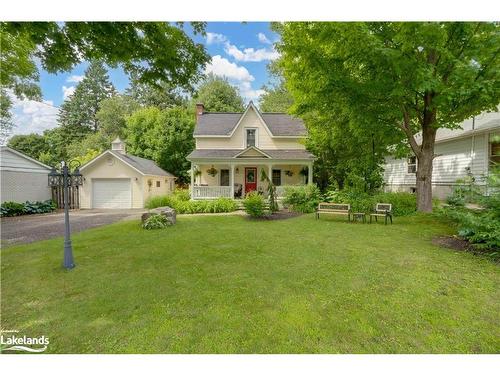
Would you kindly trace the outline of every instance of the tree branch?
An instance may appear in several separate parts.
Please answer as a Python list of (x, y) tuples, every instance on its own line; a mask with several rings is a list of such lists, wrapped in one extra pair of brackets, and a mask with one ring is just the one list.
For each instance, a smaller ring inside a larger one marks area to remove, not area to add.
[(410, 128), (410, 119), (408, 111), (405, 108), (403, 111), (403, 119), (402, 123), (398, 122), (396, 124), (406, 135), (411, 147), (417, 158), (419, 157), (421, 153), (421, 149), (419, 145), (418, 145)]

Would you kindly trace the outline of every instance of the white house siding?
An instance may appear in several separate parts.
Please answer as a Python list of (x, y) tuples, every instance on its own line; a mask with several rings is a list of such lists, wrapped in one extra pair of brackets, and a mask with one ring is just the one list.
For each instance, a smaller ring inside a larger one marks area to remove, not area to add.
[(48, 186), (48, 177), (49, 169), (41, 165), (15, 153), (6, 148), (2, 147), (0, 158), (0, 199), (2, 203), (6, 201), (24, 202), (27, 201), (43, 201), (51, 198), (50, 188)]
[[(435, 148), (435, 152), (438, 156), (434, 159), (433, 170), (433, 192), (435, 196), (442, 199), (450, 194), (457, 180), (466, 177), (468, 167), (480, 185), (484, 183), (484, 177), (487, 173), (488, 169), (488, 133), (483, 133), (463, 138), (459, 138), (437, 143)], [(416, 185), (415, 174), (407, 173), (408, 165), (406, 159), (401, 159), (387, 158), (384, 170), (384, 178), (387, 191), (410, 191)]]

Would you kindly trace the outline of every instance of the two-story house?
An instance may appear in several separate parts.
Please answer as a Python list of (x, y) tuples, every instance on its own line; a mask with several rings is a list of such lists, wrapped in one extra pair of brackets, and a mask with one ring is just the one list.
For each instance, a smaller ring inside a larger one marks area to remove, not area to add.
[(266, 182), (261, 180), (261, 171), (264, 170), (277, 188), (278, 197), (282, 195), (284, 186), (312, 184), (312, 177), (314, 156), (305, 149), (304, 143), (307, 133), (304, 123), (299, 119), (283, 113), (261, 113), (251, 101), (243, 113), (223, 113), (205, 112), (202, 104), (196, 105), (196, 124), (194, 132), (196, 148), (187, 158), (191, 163), (191, 198), (196, 199), (210, 199), (220, 197), (242, 198), (250, 191), (266, 191)]

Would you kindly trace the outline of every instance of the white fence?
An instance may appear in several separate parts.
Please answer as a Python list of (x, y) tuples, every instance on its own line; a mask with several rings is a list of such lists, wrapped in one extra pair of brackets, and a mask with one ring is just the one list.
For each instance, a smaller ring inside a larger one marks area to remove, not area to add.
[(192, 199), (209, 199), (221, 197), (225, 197), (230, 198), (231, 196), (231, 191), (230, 186), (193, 186), (193, 194)]

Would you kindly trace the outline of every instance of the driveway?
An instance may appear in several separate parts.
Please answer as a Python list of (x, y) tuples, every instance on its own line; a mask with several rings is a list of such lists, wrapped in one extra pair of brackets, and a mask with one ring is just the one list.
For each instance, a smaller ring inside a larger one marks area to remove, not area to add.
[[(1, 218), (1, 241), (2, 245), (6, 245), (28, 243), (63, 236), (64, 234), (64, 211), (59, 211), (55, 213), (39, 215), (31, 215)], [(107, 210), (102, 210), (92, 209), (90, 210), (78, 210), (70, 212), (70, 218), (71, 232), (76, 233), (84, 230), (109, 224), (122, 220), (139, 219), (142, 213), (147, 211), (145, 209)]]

